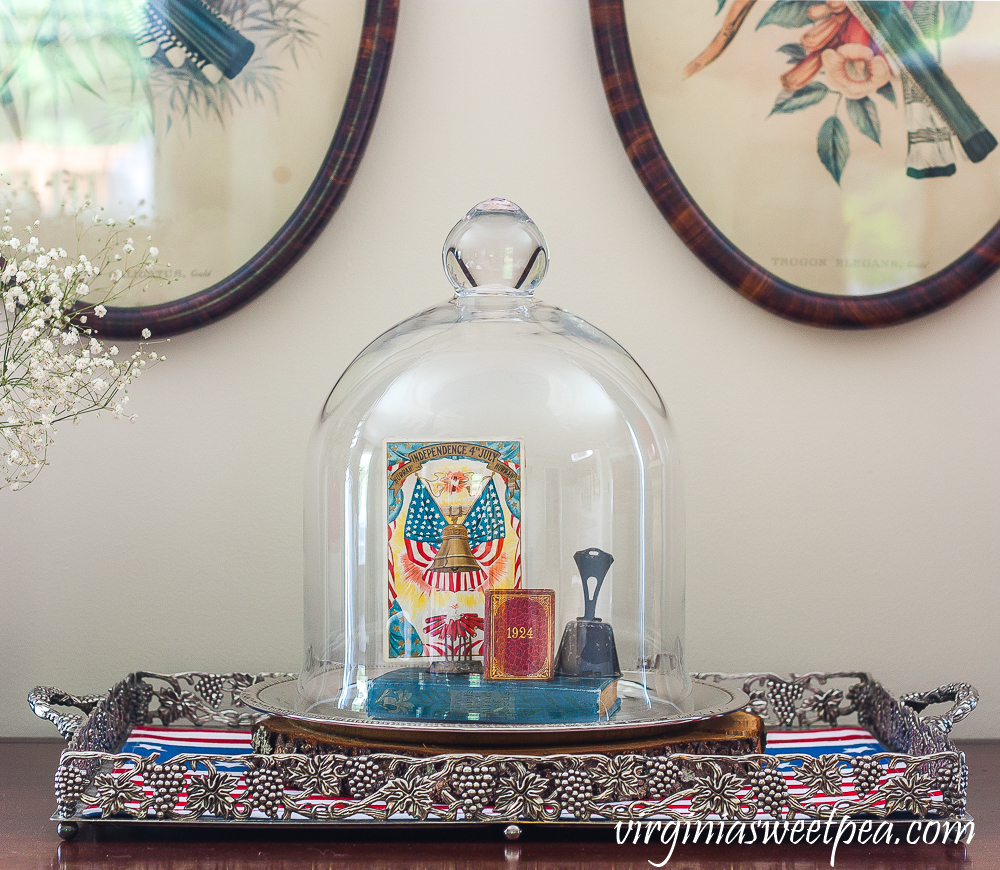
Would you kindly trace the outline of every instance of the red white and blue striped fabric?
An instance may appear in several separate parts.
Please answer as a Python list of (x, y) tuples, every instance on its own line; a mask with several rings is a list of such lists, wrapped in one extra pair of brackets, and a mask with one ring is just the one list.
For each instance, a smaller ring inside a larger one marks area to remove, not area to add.
[[(159, 762), (165, 762), (180, 754), (219, 755), (239, 756), (252, 753), (251, 732), (243, 730), (220, 730), (189, 728), (135, 727), (121, 751), (147, 757), (156, 755)], [(804, 754), (815, 756), (834, 754), (865, 756), (888, 751), (870, 734), (857, 726), (795, 731), (773, 730), (768, 733), (766, 753), (773, 756)], [(785, 779), (791, 794), (801, 798), (809, 790), (796, 779), (797, 761), (779, 762), (778, 770)], [(234, 790), (234, 797), (240, 795), (245, 788), (244, 776), (246, 765), (235, 757), (232, 762), (221, 759), (213, 762), (219, 771), (239, 775), (239, 784)], [(820, 793), (807, 800), (810, 805), (823, 806), (856, 798), (850, 776), (843, 781), (843, 794), (835, 799)], [(670, 804), (673, 810), (683, 813), (690, 808), (690, 799)], [(310, 804), (328, 804), (332, 798), (315, 795), (307, 799)], [(97, 817), (101, 811), (95, 807), (84, 812), (84, 816)], [(175, 809), (183, 812), (187, 795), (182, 795)], [(941, 793), (935, 789), (930, 796), (932, 801), (941, 801)], [(115, 774), (127, 773), (130, 766), (117, 766)], [(266, 818), (255, 809), (252, 818)], [(133, 780), (140, 784), (141, 778), (137, 775)], [(759, 818), (771, 818), (762, 812)], [(191, 772), (185, 778), (190, 781)]]
[[(238, 755), (252, 753), (250, 732), (245, 730), (224, 730), (142, 726), (133, 729), (121, 752), (137, 754), (146, 757), (157, 753), (161, 762), (183, 753)], [(805, 754), (816, 756), (827, 754), (869, 755), (888, 751), (868, 732), (858, 727), (837, 727), (837, 728), (790, 731), (774, 730), (768, 732), (766, 753), (770, 755)]]
[(869, 755), (888, 751), (866, 730), (856, 727), (836, 727), (827, 729), (793, 730), (788, 731), (772, 730), (767, 733), (766, 753), (771, 755), (792, 754), (808, 754), (816, 757), (827, 754), (844, 754), (860, 756)]
[(242, 755), (252, 753), (251, 734), (248, 730), (220, 730), (193, 728), (156, 727), (142, 726), (133, 728), (121, 752), (132, 753), (146, 757), (157, 754), (159, 763), (167, 761), (179, 754), (190, 753), (220, 755)]

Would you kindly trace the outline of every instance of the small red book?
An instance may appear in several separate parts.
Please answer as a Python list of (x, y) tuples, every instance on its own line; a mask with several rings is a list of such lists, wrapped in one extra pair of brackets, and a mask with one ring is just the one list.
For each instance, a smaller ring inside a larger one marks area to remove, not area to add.
[(529, 680), (553, 680), (554, 669), (555, 590), (541, 589), (494, 589), (486, 592), (485, 611), (484, 678), (495, 680), (514, 679)]

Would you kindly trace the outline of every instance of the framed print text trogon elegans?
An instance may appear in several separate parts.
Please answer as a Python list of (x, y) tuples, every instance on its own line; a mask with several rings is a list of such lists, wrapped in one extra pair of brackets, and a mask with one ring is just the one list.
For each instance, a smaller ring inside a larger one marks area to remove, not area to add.
[(630, 160), (658, 207), (680, 237), (712, 270), (750, 300), (788, 319), (828, 327), (876, 327), (901, 322), (941, 308), (972, 289), (1000, 265), (1000, 100), (1000, 4), (987, 2), (917, 2), (721, 0), (663, 3), (658, 0), (590, 0), (592, 23), (608, 103)]
[(137, 241), (151, 237), (161, 253), (157, 271), (171, 280), (118, 297), (104, 318), (87, 324), (106, 336), (136, 338), (147, 327), (158, 337), (196, 328), (225, 316), (263, 292), (294, 263), (329, 221), (355, 173), (371, 131), (385, 81), (395, 33), (398, 0), (52, 0), (14, 0), (0, 10), (0, 143), (5, 198), (16, 227), (41, 219), (49, 238), (71, 251), (77, 242), (73, 213), (89, 200), (119, 222), (134, 216)]

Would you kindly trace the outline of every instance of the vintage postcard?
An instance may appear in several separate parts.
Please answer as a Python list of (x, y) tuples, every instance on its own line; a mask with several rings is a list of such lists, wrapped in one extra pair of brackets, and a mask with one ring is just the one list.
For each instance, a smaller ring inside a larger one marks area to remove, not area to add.
[(521, 581), (521, 509), (523, 446), (519, 440), (427, 442), (388, 441), (386, 447), (388, 527), (387, 532), (387, 661), (403, 658), (468, 659), (483, 653), (485, 593), (488, 589), (519, 588)]

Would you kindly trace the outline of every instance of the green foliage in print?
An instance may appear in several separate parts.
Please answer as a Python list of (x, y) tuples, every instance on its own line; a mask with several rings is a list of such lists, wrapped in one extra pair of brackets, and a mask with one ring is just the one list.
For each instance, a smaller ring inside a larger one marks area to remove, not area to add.
[(858, 131), (880, 145), (881, 128), (876, 105), (868, 96), (857, 100), (853, 99), (846, 100), (846, 112), (849, 119)]
[(757, 25), (757, 29), (772, 24), (787, 28), (795, 28), (804, 26), (810, 23), (808, 12), (810, 7), (816, 4), (807, 0), (776, 0), (768, 10)]
[(812, 82), (797, 90), (793, 91), (782, 91), (778, 96), (770, 114), (795, 112), (813, 105), (824, 99), (830, 92), (829, 88), (821, 82)]
[(842, 173), (850, 155), (850, 146), (846, 129), (838, 117), (834, 115), (829, 117), (820, 128), (817, 140), (817, 152), (821, 161), (839, 186)]

